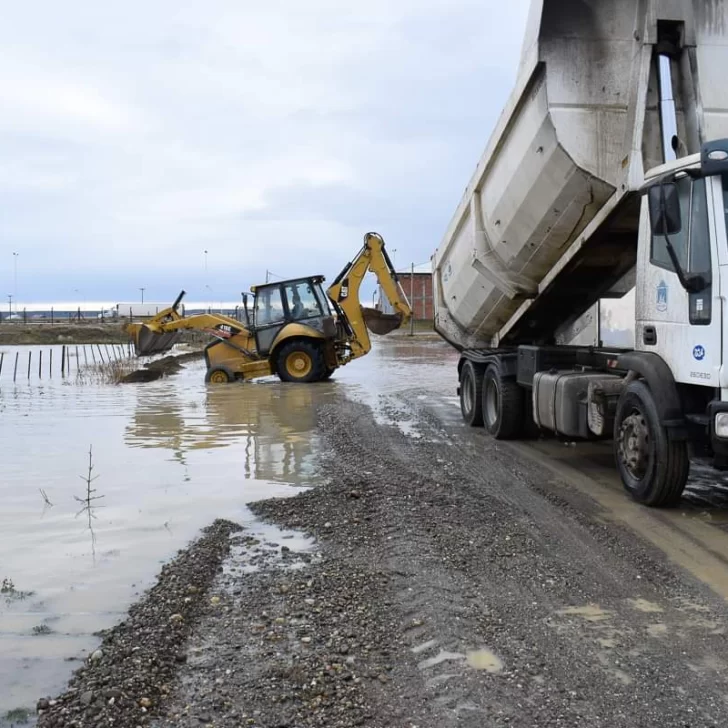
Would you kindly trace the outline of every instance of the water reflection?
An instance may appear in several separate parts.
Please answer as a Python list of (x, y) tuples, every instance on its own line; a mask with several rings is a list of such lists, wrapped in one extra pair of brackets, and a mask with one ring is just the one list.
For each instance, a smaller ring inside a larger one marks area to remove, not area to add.
[(306, 387), (274, 381), (226, 386), (207, 386), (202, 397), (192, 397), (183, 390), (171, 387), (138, 389), (136, 406), (125, 431), (125, 440), (129, 447), (170, 450), (173, 459), (184, 465), (190, 452), (197, 450), (213, 450), (225, 447), (240, 448), (241, 473), (248, 478), (280, 482), (299, 482), (301, 475), (311, 473), (316, 424), (316, 405), (331, 396), (338, 386), (334, 383)]

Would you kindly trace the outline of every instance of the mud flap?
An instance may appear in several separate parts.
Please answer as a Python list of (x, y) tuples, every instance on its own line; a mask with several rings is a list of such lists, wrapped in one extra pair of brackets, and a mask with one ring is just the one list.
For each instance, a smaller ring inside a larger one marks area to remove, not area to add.
[(138, 329), (134, 338), (135, 352), (137, 356), (144, 356), (169, 351), (179, 339), (182, 333), (178, 332), (157, 333), (151, 330), (146, 326), (142, 325)]
[(377, 335), (385, 335), (399, 328), (402, 322), (402, 314), (385, 314), (375, 309), (365, 307), (361, 307), (363, 317), (367, 328), (373, 333)]

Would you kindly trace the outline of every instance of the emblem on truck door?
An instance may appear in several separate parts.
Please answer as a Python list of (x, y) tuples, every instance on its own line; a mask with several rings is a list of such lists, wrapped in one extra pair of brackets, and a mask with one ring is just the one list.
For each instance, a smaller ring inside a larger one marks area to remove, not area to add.
[(668, 289), (667, 284), (662, 279), (656, 288), (656, 309), (659, 311), (667, 311), (667, 301)]
[(696, 345), (693, 350), (693, 356), (696, 360), (701, 361), (705, 356), (705, 351), (704, 347), (700, 345)]

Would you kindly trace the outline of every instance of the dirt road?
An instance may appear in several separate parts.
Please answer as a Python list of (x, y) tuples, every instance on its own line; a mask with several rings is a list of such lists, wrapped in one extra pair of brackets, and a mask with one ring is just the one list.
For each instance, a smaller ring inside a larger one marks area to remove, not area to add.
[[(115, 725), (296, 727), (303, 726), (439, 727), (456, 726), (682, 726), (721, 726), (728, 708), (727, 655), (728, 542), (723, 507), (704, 503), (705, 481), (696, 483), (683, 509), (669, 513), (649, 511), (630, 502), (618, 487), (603, 449), (584, 450), (550, 442), (513, 446), (496, 443), (481, 431), (463, 427), (452, 395), (404, 385), (379, 397), (377, 412), (338, 393), (317, 405), (320, 429), (316, 467), (326, 474), (326, 483), (289, 499), (264, 501), (253, 507), (260, 517), (282, 528), (280, 539), (262, 541), (246, 531), (233, 535), (233, 549), (194, 616), (184, 654), (171, 650), (173, 665), (133, 663), (134, 653), (89, 665), (71, 693), (41, 716), (42, 725), (64, 725), (85, 716), (84, 725), (101, 725), (125, 704), (131, 710)], [(146, 671), (145, 695), (124, 690), (126, 670)], [(179, 607), (156, 593), (158, 624), (167, 624)], [(99, 686), (118, 688), (111, 706)]]

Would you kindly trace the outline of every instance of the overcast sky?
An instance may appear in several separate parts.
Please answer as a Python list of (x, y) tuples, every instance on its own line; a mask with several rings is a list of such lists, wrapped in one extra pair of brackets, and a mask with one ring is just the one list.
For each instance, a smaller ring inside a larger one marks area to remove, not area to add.
[(426, 262), (437, 246), (514, 83), (529, 1), (463, 0), (265, 0), (213, 0), (190, 2), (157, 0), (4, 3), (0, 35), (3, 52), (0, 67), (0, 284), (4, 301), (15, 289), (13, 252), (17, 252), (17, 296), (20, 301), (84, 300), (135, 301), (144, 285), (146, 300), (166, 301), (184, 287), (190, 300), (237, 300), (241, 291), (265, 279), (266, 269), (287, 277), (324, 272), (330, 280), (356, 251), (366, 230), (381, 232), (399, 267)]

